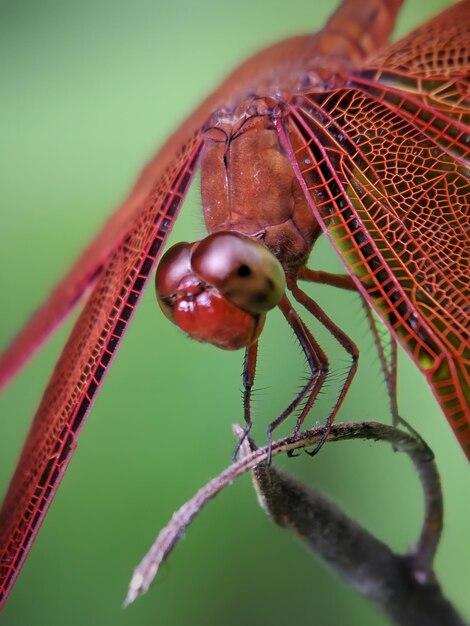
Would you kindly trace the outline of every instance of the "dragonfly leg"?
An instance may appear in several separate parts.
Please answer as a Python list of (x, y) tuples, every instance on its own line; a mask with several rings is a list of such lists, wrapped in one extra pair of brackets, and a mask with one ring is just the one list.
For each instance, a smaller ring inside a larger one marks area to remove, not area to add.
[(401, 420), (398, 410), (397, 395), (397, 345), (395, 340), (391, 334), (387, 331), (387, 340), (389, 343), (388, 350), (384, 345), (385, 341), (378, 325), (372, 309), (365, 299), (362, 297), (362, 303), (377, 352), (385, 381), (389, 398), (393, 425), (397, 426)]
[(307, 399), (298, 418), (294, 429), (294, 433), (298, 432), (305, 418), (312, 406), (328, 374), (329, 366), (327, 356), (312, 335), (285, 295), (278, 306), (297, 337), (304, 353), (311, 373), (309, 379), (294, 399), (278, 418), (270, 423), (267, 428), (267, 442), (268, 450), (267, 465), (271, 459), (272, 432), (281, 424), (295, 411), (305, 398)]
[[(417, 435), (414, 430), (399, 414), (397, 398), (397, 343), (394, 337), (387, 330), (387, 339), (390, 343), (389, 348), (389, 355), (387, 356), (382, 333), (381, 333), (375, 317), (372, 308), (365, 299), (361, 296), (361, 300), (377, 352), (387, 388), (390, 404), (390, 409), (392, 417), (392, 422), (394, 426), (403, 425), (413, 434)], [(321, 283), (344, 289), (357, 291), (357, 287), (349, 274), (337, 274), (314, 270), (303, 266), (299, 271), (298, 278), (309, 282)]]
[[(387, 356), (383, 338), (374, 316), (372, 308), (365, 299), (361, 296), (362, 303), (377, 352), (384, 377), (388, 393), (392, 418), (392, 423), (396, 427), (401, 425), (407, 429), (410, 433), (419, 438), (421, 437), (399, 413), (397, 397), (397, 343), (394, 337), (387, 331), (387, 338), (390, 343), (389, 348), (389, 355)], [(332, 286), (348, 290), (357, 291), (357, 288), (352, 278), (347, 274), (337, 274), (310, 269), (310, 268), (303, 267), (299, 270), (297, 278), (303, 280)]]
[(256, 342), (247, 347), (245, 351), (245, 355), (243, 371), (243, 388), (244, 386), (243, 401), (245, 427), (241, 436), (238, 441), (236, 446), (232, 454), (232, 460), (235, 461), (238, 455), (241, 446), (246, 438), (249, 434), (253, 423), (251, 417), (251, 395), (255, 377), (257, 360), (258, 346), (258, 340)]
[(370, 306), (364, 298), (362, 298), (363, 305), (379, 358), (387, 389), (390, 405), (390, 410), (392, 417), (392, 422), (395, 427), (402, 426), (411, 434), (418, 439), (422, 439), (415, 429), (401, 416), (398, 408), (397, 391), (397, 343), (394, 337), (387, 331), (387, 339), (389, 342), (389, 354), (387, 357), (383, 336), (377, 324), (377, 321)]
[[(327, 315), (320, 306), (301, 289), (297, 284), (296, 280), (288, 278), (287, 284), (296, 301), (300, 304), (320, 322), (350, 355), (351, 359), (351, 363), (346, 377), (342, 385), (335, 403), (331, 411), (326, 420), (324, 434), (314, 449), (309, 453), (312, 457), (318, 452), (328, 437), (334, 419), (347, 393), (357, 369), (359, 353), (357, 346), (353, 342)], [(305, 268), (303, 275), (305, 279), (307, 272), (315, 273)], [(338, 275), (324, 273), (320, 273), (326, 276), (334, 277)], [(351, 288), (347, 286), (349, 277), (346, 277), (344, 288)]]
[(297, 275), (297, 279), (323, 284), (352, 291), (357, 291), (357, 287), (353, 280), (349, 274), (339, 274), (310, 269), (304, 266), (300, 268)]

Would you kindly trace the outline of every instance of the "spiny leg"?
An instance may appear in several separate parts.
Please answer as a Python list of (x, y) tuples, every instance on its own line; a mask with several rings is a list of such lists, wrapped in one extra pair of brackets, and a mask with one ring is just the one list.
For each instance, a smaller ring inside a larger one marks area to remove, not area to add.
[[(390, 409), (392, 417), (392, 422), (394, 426), (402, 425), (415, 436), (419, 439), (419, 435), (399, 413), (397, 395), (397, 343), (394, 337), (389, 333), (387, 333), (390, 341), (390, 354), (388, 358), (385, 351), (381, 334), (372, 308), (360, 293), (362, 303), (369, 326), (378, 355), (387, 388), (390, 404)], [(348, 290), (357, 291), (357, 287), (349, 274), (337, 274), (315, 270), (304, 267), (298, 272), (298, 278), (306, 281), (324, 284)]]
[(267, 462), (269, 465), (271, 458), (272, 432), (292, 414), (307, 396), (307, 400), (297, 420), (294, 433), (298, 431), (315, 400), (328, 374), (329, 366), (327, 356), (312, 335), (285, 295), (278, 306), (298, 339), (307, 361), (311, 374), (308, 381), (294, 399), (278, 418), (269, 424), (267, 428), (267, 437), (268, 455)]
[[(387, 332), (390, 342), (390, 354), (388, 359), (385, 351), (381, 334), (375, 317), (372, 308), (362, 295), (361, 300), (377, 352), (386, 384), (389, 398), (393, 424), (396, 426), (400, 423), (407, 424), (399, 415), (397, 397), (397, 343), (393, 336)], [(356, 286), (353, 280), (349, 274), (337, 274), (315, 270), (304, 267), (298, 272), (298, 278), (310, 282), (324, 284), (348, 290), (358, 291)]]
[(256, 371), (258, 347), (258, 341), (257, 341), (246, 348), (243, 369), (243, 386), (244, 390), (243, 397), (243, 402), (245, 426), (244, 430), (232, 454), (232, 460), (235, 461), (241, 446), (246, 438), (249, 434), (253, 424), (251, 417), (251, 397)]
[[(299, 431), (319, 392), (325, 381), (329, 368), (328, 360), (325, 354), (285, 295), (279, 306), (298, 339), (307, 360), (311, 373), (308, 381), (294, 399), (278, 418), (269, 424), (267, 430), (267, 444), (270, 451), (272, 443), (272, 432), (289, 417), (307, 396), (307, 400), (296, 422), (294, 433)], [(316, 454), (328, 437), (332, 423), (348, 389), (357, 368), (358, 351), (355, 345), (326, 315), (319, 306), (298, 287), (295, 281), (291, 281), (289, 286), (295, 298), (323, 324), (352, 357), (352, 363), (336, 403), (327, 419), (324, 436), (310, 455)], [(244, 394), (244, 414), (246, 426), (233, 454), (233, 459), (237, 456), (240, 446), (250, 431), (252, 426), (250, 400), (255, 374), (258, 342), (246, 349), (243, 374)], [(356, 291), (356, 286), (350, 276), (313, 270), (304, 267), (299, 270), (298, 278), (311, 282), (326, 284), (340, 288)], [(270, 453), (266, 462), (270, 463)]]
[(400, 419), (398, 411), (397, 396), (397, 378), (396, 374), (397, 368), (397, 349), (396, 342), (392, 336), (387, 332), (390, 342), (390, 353), (388, 358), (384, 346), (384, 341), (371, 308), (364, 298), (362, 298), (362, 303), (369, 326), (378, 355), (381, 367), (387, 388), (389, 398), (393, 424), (396, 426)]
[(300, 268), (297, 275), (297, 279), (315, 283), (324, 284), (335, 287), (351, 291), (357, 291), (357, 287), (353, 280), (349, 274), (339, 274), (316, 270), (313, 270), (304, 266)]
[(392, 422), (395, 427), (402, 426), (415, 437), (421, 439), (421, 437), (411, 425), (400, 415), (398, 407), (397, 390), (397, 342), (393, 336), (388, 331), (387, 333), (390, 343), (390, 354), (388, 359), (385, 351), (382, 337), (379, 330), (375, 316), (371, 307), (363, 297), (362, 299), (363, 307), (371, 330), (375, 346), (377, 350), (388, 393), (392, 418)]
[[(289, 288), (294, 298), (326, 328), (351, 357), (351, 364), (335, 403), (331, 411), (326, 420), (324, 433), (313, 451), (307, 453), (313, 456), (318, 452), (328, 437), (334, 419), (348, 391), (357, 369), (359, 352), (357, 347), (353, 341), (330, 319), (320, 306), (299, 287), (295, 279), (289, 278), (287, 282)], [(340, 281), (342, 287), (348, 289), (356, 289), (350, 277), (346, 276), (331, 274), (324, 272), (317, 272), (304, 268), (299, 274), (305, 280), (313, 280), (313, 276), (317, 277), (320, 275), (327, 284), (331, 284), (336, 286), (340, 286)], [(335, 282), (332, 281), (337, 278), (342, 279)]]
[[(362, 303), (369, 326), (378, 355), (387, 388), (390, 404), (390, 409), (392, 417), (392, 422), (394, 426), (402, 425), (417, 438), (420, 438), (419, 434), (410, 425), (399, 413), (397, 395), (397, 343), (394, 337), (389, 333), (388, 334), (390, 341), (390, 354), (388, 359), (385, 351), (380, 331), (372, 308), (360, 293)], [(357, 291), (357, 287), (349, 274), (337, 274), (309, 269), (303, 266), (298, 273), (298, 278), (306, 281), (324, 284), (348, 290)]]

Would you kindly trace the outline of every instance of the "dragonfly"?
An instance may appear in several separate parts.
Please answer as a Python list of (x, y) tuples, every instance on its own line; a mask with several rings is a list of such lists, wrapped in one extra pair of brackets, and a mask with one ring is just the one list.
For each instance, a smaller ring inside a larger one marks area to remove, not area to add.
[[(414, 58), (411, 68), (398, 64), (399, 55), (422, 41), (423, 47), (430, 38), (419, 31), (387, 52), (377, 54), (375, 42), (349, 44), (327, 58), (327, 49), (343, 13), (339, 13), (316, 40), (299, 38), (260, 57), (212, 95), (178, 131), (146, 169), (133, 192), (47, 302), (6, 352), (0, 367), (4, 382), (11, 378), (77, 302), (83, 290), (93, 289), (54, 373), (35, 420), (2, 510), (1, 525), (3, 554), (0, 565), (2, 602), (7, 597), (76, 445), (78, 435), (147, 280), (155, 264), (212, 133), (233, 136), (246, 132), (234, 124), (269, 120), (270, 127), (263, 129), (277, 137), (276, 152), (288, 161), (293, 174), (288, 185), (297, 185), (304, 213), (313, 216), (347, 264), (352, 280), (429, 377), (431, 385), (464, 448), (468, 445), (468, 371), (465, 367), (465, 316), (459, 317), (455, 328), (433, 314), (431, 322), (422, 311), (419, 315), (406, 309), (405, 294), (417, 287), (412, 274), (403, 278), (396, 267), (386, 279), (380, 273), (393, 267), (392, 250), (384, 251), (378, 244), (388, 245), (373, 227), (373, 217), (367, 217), (367, 234), (374, 232), (377, 239), (365, 242), (378, 248), (377, 254), (386, 261), (364, 273), (363, 243), (354, 234), (355, 249), (343, 248), (351, 216), (344, 218), (340, 197), (354, 213), (361, 204), (370, 212), (374, 203), (385, 202), (378, 179), (367, 179), (367, 159), (371, 159), (370, 171), (386, 162), (368, 151), (367, 119), (358, 113), (370, 102), (379, 102), (381, 113), (399, 109), (403, 127), (425, 138), (426, 156), (412, 183), (404, 177), (390, 184), (399, 199), (412, 185), (411, 208), (429, 198), (429, 179), (418, 185), (424, 166), (440, 173), (430, 187), (436, 190), (432, 206), (439, 206), (439, 198), (446, 192), (446, 207), (464, 207), (466, 141), (464, 72), (452, 56), (453, 82), (442, 68), (442, 57), (429, 87), (421, 74), (435, 57), (429, 53)], [(464, 47), (469, 3), (465, 2), (434, 21), (436, 37), (454, 27), (456, 36), (450, 39)], [(422, 322), (435, 323), (434, 334), (449, 341), (446, 349), (440, 353)], [(297, 73), (281, 72), (287, 56), (291, 55)], [(408, 162), (419, 144), (404, 145), (403, 160)], [(334, 102), (347, 89), (356, 104)], [(386, 124), (375, 139), (385, 141), (394, 128)], [(379, 41), (384, 40), (393, 25), (389, 23), (376, 33)], [(356, 161), (349, 155), (353, 144), (363, 160)], [(336, 210), (318, 214), (321, 205), (336, 206)], [(353, 1), (344, 3), (346, 13), (357, 8)], [(397, 76), (406, 82), (406, 90), (395, 86)], [(273, 89), (271, 73), (278, 65), (277, 82)], [(418, 303), (429, 312), (425, 292)], [(448, 235), (447, 212), (440, 216)], [(265, 235), (261, 239), (262, 250), (269, 249)], [(398, 297), (388, 284), (404, 290)], [(458, 303), (468, 312), (468, 299)], [(317, 165), (320, 177), (316, 180), (313, 165)], [(347, 110), (355, 112), (347, 124)], [(428, 154), (430, 140), (436, 153)], [(466, 294), (464, 283), (457, 297)], [(240, 233), (260, 235), (252, 229)], [(466, 282), (462, 272), (455, 277)], [(317, 63), (326, 57), (330, 64)], [(220, 101), (228, 100), (221, 111)], [(464, 232), (463, 222), (456, 229)], [(271, 77), (263, 84), (265, 73)], [(415, 79), (415, 91), (409, 86)]]

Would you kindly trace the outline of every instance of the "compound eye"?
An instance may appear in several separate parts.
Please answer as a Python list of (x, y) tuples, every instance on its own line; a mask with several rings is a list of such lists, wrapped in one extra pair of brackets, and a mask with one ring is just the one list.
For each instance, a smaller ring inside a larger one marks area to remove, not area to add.
[(155, 279), (155, 286), (157, 298), (160, 307), (165, 315), (170, 321), (175, 322), (173, 310), (173, 300), (183, 279), (192, 274), (191, 265), (191, 249), (192, 245), (186, 242), (181, 242), (171, 247), (163, 256), (157, 268)]
[(253, 314), (260, 314), (265, 313), (276, 306), (280, 301), (284, 293), (286, 284), (284, 271), (278, 260), (262, 243), (237, 233), (221, 231), (210, 235), (196, 245), (192, 253), (191, 264), (193, 271), (206, 282), (217, 288), (222, 295), (242, 309)]

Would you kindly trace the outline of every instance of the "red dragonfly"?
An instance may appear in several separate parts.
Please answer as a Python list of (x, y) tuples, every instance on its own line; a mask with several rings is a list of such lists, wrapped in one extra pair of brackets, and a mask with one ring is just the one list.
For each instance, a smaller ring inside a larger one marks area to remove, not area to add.
[[(339, 236), (334, 243), (349, 241), (344, 234), (355, 214), (342, 221), (345, 210), (338, 199), (350, 198), (349, 209), (357, 212), (359, 204), (368, 212), (367, 232), (355, 230), (351, 236), (357, 246), (352, 250), (340, 248), (349, 269), (354, 268), (354, 279), (370, 300), (381, 302), (379, 311), (427, 374), (462, 445), (468, 446), (468, 389), (465, 347), (464, 316), (454, 319), (456, 326), (431, 313), (424, 292), (414, 305), (424, 308), (418, 314), (405, 306), (416, 283), (409, 284), (414, 272), (403, 278), (395, 267), (386, 280), (381, 273), (393, 268), (393, 246), (386, 251), (379, 246), (389, 241), (377, 231), (372, 241), (359, 241), (358, 233), (372, 236), (374, 219), (380, 218), (370, 216), (374, 203), (385, 204), (379, 185), (387, 172), (381, 170), (380, 151), (368, 152), (368, 120), (361, 111), (378, 112), (364, 107), (378, 101), (382, 127), (375, 140), (387, 143), (389, 135), (401, 138), (406, 131), (425, 134), (440, 147), (440, 152), (421, 155), (423, 169), (440, 172), (433, 184), (432, 210), (438, 207), (442, 194), (447, 192), (445, 208), (462, 206), (465, 179), (464, 96), (463, 81), (454, 66), (433, 74), (432, 95), (421, 101), (422, 92), (400, 91), (392, 84), (394, 76), (408, 72), (408, 81), (416, 77), (423, 68), (398, 65), (393, 51), (363, 65), (363, 53), (369, 55), (368, 41), (334, 57), (335, 73), (313, 64), (308, 75), (302, 65), (292, 84), (291, 71), (283, 77), (281, 96), (270, 100), (252, 100), (228, 120), (232, 127), (240, 118), (269, 119), (280, 145), (307, 204), (320, 225)], [(136, 190), (35, 318), (6, 353), (0, 371), (6, 379), (13, 375), (40, 342), (69, 311), (87, 285), (96, 285), (63, 354), (36, 418), (3, 510), (1, 545), (7, 548), (2, 557), (3, 590), (7, 591), (15, 579), (76, 444), (76, 437), (156, 258), (193, 173), (208, 132), (241, 133), (241, 128), (229, 131), (214, 121), (211, 131), (199, 132), (220, 97), (214, 95), (178, 132), (147, 169)], [(437, 22), (436, 36), (455, 28), (454, 43), (466, 34), (464, 16), (468, 14), (468, 1)], [(428, 177), (419, 188), (419, 169), (411, 184), (405, 177), (389, 183), (400, 197), (409, 191), (412, 204), (430, 196)], [(282, 64), (289, 55), (298, 60), (308, 43), (301, 38), (278, 52)], [(234, 102), (242, 102), (247, 90), (244, 76), (223, 91), (235, 95)], [(400, 133), (382, 116), (389, 106), (400, 109), (402, 125)], [(323, 54), (333, 35), (327, 32), (315, 42), (317, 56)], [(380, 256), (359, 261), (360, 252), (368, 243)], [(272, 68), (278, 62), (272, 51), (256, 65)], [(248, 85), (254, 81), (261, 93), (274, 91), (263, 85), (250, 69)], [(450, 315), (451, 305), (468, 306), (468, 300), (456, 301), (451, 291), (445, 310)], [(344, 76), (345, 59), (362, 67), (360, 72), (347, 67), (347, 82)], [(411, 41), (426, 43), (428, 36), (414, 34)], [(350, 154), (353, 143), (362, 160), (356, 162)], [(369, 169), (382, 174), (373, 180), (364, 173)], [(438, 223), (446, 225), (450, 217), (444, 212)], [(366, 261), (369, 268), (366, 281), (361, 269)], [(465, 280), (456, 259), (457, 279)], [(409, 146), (404, 144), (403, 161), (407, 160)], [(179, 146), (184, 146), (176, 160), (171, 160)], [(335, 209), (316, 213), (324, 204)], [(426, 278), (426, 267), (421, 268), (420, 282)], [(458, 79), (451, 90), (449, 74)], [(339, 99), (348, 88), (347, 104)], [(381, 41), (387, 33), (388, 24), (384, 32), (377, 31)], [(426, 89), (426, 80), (419, 81), (420, 89)], [(222, 123), (233, 114), (225, 111)], [(317, 144), (312, 128), (322, 139)], [(348, 123), (347, 111), (355, 112)], [(158, 183), (167, 164), (170, 168)], [(374, 265), (379, 258), (386, 259), (382, 264)], [(423, 63), (433, 63), (430, 55)]]

